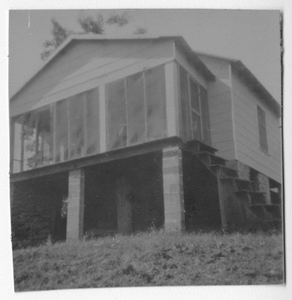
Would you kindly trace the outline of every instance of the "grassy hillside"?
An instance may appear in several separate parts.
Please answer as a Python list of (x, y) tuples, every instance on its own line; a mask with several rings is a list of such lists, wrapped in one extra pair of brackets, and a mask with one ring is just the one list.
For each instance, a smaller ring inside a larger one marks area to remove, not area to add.
[(13, 251), (15, 287), (16, 291), (78, 288), (128, 286), (194, 285), (222, 285), (231, 284), (235, 285), (256, 284), (283, 284), (283, 251), (282, 238), (280, 234), (235, 234), (199, 233), (186, 234), (157, 232), (151, 232), (127, 236), (121, 236), (102, 238), (94, 240), (71, 243), (61, 243)]

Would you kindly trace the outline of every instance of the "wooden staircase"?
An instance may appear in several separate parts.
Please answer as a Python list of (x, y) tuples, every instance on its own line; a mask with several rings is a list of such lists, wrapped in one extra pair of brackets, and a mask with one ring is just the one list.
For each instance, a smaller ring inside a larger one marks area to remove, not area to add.
[(227, 160), (215, 155), (216, 149), (205, 144), (199, 141), (192, 141), (188, 143), (188, 147), (191, 151), (210, 171), (217, 179), (219, 199), (220, 204), (221, 222), (223, 229), (233, 229), (240, 228), (255, 229), (259, 228), (264, 229), (281, 229), (282, 225), (282, 216), (281, 201), (275, 196), (271, 197), (272, 201), (269, 205), (266, 200), (266, 193), (261, 191), (256, 190), (257, 186), (254, 182), (246, 179), (240, 178), (237, 170), (233, 168), (226, 166)]

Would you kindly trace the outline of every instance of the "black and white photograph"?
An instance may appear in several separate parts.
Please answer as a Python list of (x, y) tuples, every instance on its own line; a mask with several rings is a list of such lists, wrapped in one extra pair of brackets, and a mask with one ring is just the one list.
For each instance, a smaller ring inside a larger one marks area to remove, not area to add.
[(285, 205), (283, 155), (283, 12), (279, 10), (188, 9), (13, 9), (9, 11), (9, 101), (9, 164), (11, 244), (14, 293), (41, 292), (71, 290), (128, 288), (152, 288), (191, 287), (194, 293), (198, 287), (229, 286), (286, 286), (285, 242)]

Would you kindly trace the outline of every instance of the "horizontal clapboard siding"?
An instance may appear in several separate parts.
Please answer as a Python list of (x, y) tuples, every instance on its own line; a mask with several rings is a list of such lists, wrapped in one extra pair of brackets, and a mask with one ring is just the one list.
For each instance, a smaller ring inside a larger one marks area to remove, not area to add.
[(137, 41), (87, 41), (75, 42), (60, 52), (58, 56), (50, 63), (18, 94), (11, 100), (11, 116), (13, 116), (60, 100), (90, 89), (135, 73), (170, 61), (174, 59), (174, 50), (172, 41), (162, 41), (141, 40)]
[[(236, 145), (238, 160), (254, 168), (275, 180), (279, 182), (281, 181), (281, 138), (279, 128), (279, 120), (264, 102), (248, 88), (234, 71), (232, 73), (232, 83), (235, 127)], [(259, 133), (258, 123), (257, 106), (259, 106), (264, 110), (266, 117), (266, 125), (268, 149), (268, 153), (263, 152), (260, 148)]]

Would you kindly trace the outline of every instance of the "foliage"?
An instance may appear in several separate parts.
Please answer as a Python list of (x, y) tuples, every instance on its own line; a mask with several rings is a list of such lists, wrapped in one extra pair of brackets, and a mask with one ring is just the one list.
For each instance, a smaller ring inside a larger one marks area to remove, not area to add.
[(44, 46), (45, 50), (41, 53), (41, 58), (44, 60), (49, 57), (52, 52), (58, 47), (62, 44), (62, 43), (69, 35), (73, 33), (73, 32), (61, 26), (59, 22), (54, 19), (51, 20), (53, 27), (51, 32), (53, 37), (51, 40), (49, 40), (45, 41)]
[(83, 30), (84, 30), (84, 33), (88, 33), (101, 34), (104, 32), (104, 19), (102, 15), (97, 15), (95, 20), (92, 16), (89, 16), (85, 17), (84, 15), (79, 17), (78, 22)]
[(130, 16), (126, 13), (118, 14), (114, 13), (113, 12), (107, 20), (106, 23), (110, 25), (116, 24), (121, 27), (122, 27), (128, 24), (130, 20)]
[(243, 234), (196, 233), (186, 234), (157, 232), (153, 231), (129, 236), (118, 236), (97, 239), (93, 240), (68, 243), (47, 244), (40, 247), (14, 251), (14, 275), (16, 291), (103, 287), (126, 286), (210, 285), (216, 285), (277, 284), (283, 283), (283, 246), (281, 234), (269, 234), (265, 233)]
[(143, 34), (147, 33), (147, 29), (142, 27), (139, 27), (132, 33), (137, 34)]
[[(109, 17), (105, 19), (102, 14), (97, 14), (95, 17), (91, 16), (87, 16), (80, 12), (77, 21), (80, 26), (82, 30), (81, 32), (75, 32), (67, 29), (62, 26), (59, 22), (54, 19), (51, 20), (53, 28), (51, 32), (52, 36), (52, 40), (47, 40), (43, 45), (45, 49), (41, 54), (41, 58), (44, 60), (48, 58), (55, 49), (58, 48), (67, 37), (72, 34), (84, 34), (88, 33), (97, 34), (103, 34), (105, 30), (105, 23), (109, 25), (116, 25), (120, 27), (127, 25), (130, 21), (131, 17), (128, 13), (120, 13), (122, 14), (115, 13), (111, 13)], [(138, 29), (133, 33), (141, 34), (146, 33), (148, 29), (142, 28)]]
[(19, 195), (15, 198), (11, 212), (12, 234), (12, 238), (13, 248), (15, 249), (32, 245), (38, 245), (48, 237), (49, 232), (50, 228), (51, 216), (50, 214), (51, 210), (50, 202), (48, 198), (42, 197), (33, 197), (31, 193), (30, 199), (26, 200), (26, 197), (22, 197)]

